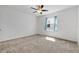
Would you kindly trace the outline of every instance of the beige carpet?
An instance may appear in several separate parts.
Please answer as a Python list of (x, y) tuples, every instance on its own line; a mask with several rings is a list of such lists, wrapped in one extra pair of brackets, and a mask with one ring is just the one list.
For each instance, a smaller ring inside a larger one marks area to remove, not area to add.
[(78, 54), (79, 50), (79, 47), (78, 49), (77, 43), (72, 42), (59, 39), (57, 39), (49, 37), (38, 35), (33, 35), (35, 36), (20, 38), (16, 39), (3, 42), (0, 43), (0, 52), (5, 53), (68, 53), (66, 52), (71, 53), (76, 53), (77, 52)]

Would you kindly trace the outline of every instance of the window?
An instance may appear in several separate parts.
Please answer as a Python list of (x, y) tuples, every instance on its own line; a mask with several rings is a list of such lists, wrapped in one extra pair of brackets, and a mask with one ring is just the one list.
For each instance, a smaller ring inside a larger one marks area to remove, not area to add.
[(57, 16), (52, 16), (54, 17), (46, 18), (45, 23), (45, 30), (48, 31), (52, 31), (53, 32), (58, 30), (58, 21)]

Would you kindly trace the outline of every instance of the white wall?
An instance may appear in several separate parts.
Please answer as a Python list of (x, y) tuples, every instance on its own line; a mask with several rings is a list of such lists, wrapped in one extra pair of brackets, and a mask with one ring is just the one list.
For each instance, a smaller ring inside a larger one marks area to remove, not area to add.
[[(37, 17), (37, 20), (36, 17), (34, 15), (26, 14), (25, 14), (21, 12), (10, 8), (0, 7), (0, 30), (1, 28), (0, 33), (0, 41), (4, 41), (10, 39), (14, 39), (20, 37), (27, 36), (35, 34), (43, 34), (56, 37), (61, 38), (67, 39), (73, 41), (77, 41), (77, 28), (78, 30), (77, 26), (79, 25), (77, 22), (78, 22), (77, 19), (77, 8), (76, 7), (67, 9), (57, 12), (44, 16), (41, 16)], [(57, 32), (48, 32), (44, 30), (44, 27), (45, 17), (49, 17), (56, 16), (57, 14), (59, 21), (59, 31)]]
[(10, 8), (5, 7), (4, 9), (3, 5), (1, 8), (0, 6), (0, 30), (1, 28), (0, 35), (0, 41), (9, 40), (7, 39), (12, 39), (20, 37), (27, 36), (31, 35), (36, 34), (36, 17), (32, 15), (26, 14), (23, 13)]
[[(73, 41), (77, 41), (77, 23), (78, 25), (77, 20), (77, 7), (72, 7), (74, 8), (70, 8), (57, 12), (44, 16), (39, 16), (37, 17), (38, 27), (39, 28), (38, 31), (39, 34), (43, 34), (51, 36), (65, 39)], [(53, 16), (58, 16), (59, 24), (59, 31), (57, 32), (48, 32), (44, 30), (45, 17), (52, 17)]]
[(78, 7), (78, 46), (79, 44), (79, 5)]

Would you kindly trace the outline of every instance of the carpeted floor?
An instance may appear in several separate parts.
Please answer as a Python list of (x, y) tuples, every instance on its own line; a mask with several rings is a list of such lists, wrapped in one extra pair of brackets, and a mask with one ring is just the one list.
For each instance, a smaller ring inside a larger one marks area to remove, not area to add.
[(39, 35), (35, 35), (33, 36), (20, 38), (12, 40), (10, 40), (3, 42), (0, 43), (0, 52), (3, 53), (78, 53), (79, 52), (79, 48), (77, 44), (77, 43), (72, 42), (59, 39), (48, 37)]

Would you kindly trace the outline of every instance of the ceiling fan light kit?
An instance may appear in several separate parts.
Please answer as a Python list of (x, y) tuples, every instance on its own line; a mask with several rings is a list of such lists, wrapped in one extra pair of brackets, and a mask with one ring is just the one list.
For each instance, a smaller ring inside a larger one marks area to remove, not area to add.
[(32, 13), (36, 13), (36, 12), (40, 14), (43, 14), (41, 13), (45, 12), (49, 10), (43, 9), (44, 7), (44, 5), (38, 5), (36, 6), (37, 8), (32, 7), (30, 8), (36, 10)]

